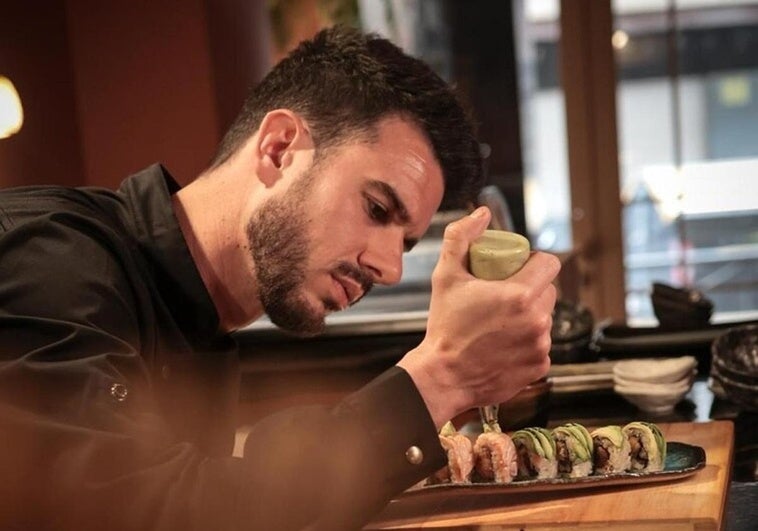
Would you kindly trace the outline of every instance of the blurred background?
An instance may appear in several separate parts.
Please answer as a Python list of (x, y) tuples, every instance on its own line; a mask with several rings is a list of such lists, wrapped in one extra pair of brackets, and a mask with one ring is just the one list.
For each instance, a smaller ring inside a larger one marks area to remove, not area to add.
[[(483, 202), (499, 206), (508, 227), (529, 237), (533, 247), (558, 254), (564, 262), (554, 320), (551, 372), (501, 408), (503, 426), (555, 425), (568, 420), (594, 425), (640, 419), (647, 415), (614, 394), (615, 359), (693, 355), (698, 365), (697, 378), (664, 421), (736, 418), (735, 478), (756, 481), (755, 387), (746, 400), (730, 395), (727, 378), (708, 379), (712, 358), (729, 359), (730, 349), (718, 349), (712, 341), (732, 325), (758, 320), (758, 0), (108, 0), (0, 0), (0, 188), (38, 183), (116, 187), (127, 175), (161, 161), (182, 184), (206, 169), (219, 140), (238, 112), (249, 86), (262, 78), (274, 63), (301, 40), (338, 21), (380, 33), (432, 65), (441, 76), (458, 87), (472, 107), (478, 123), (487, 185)], [(237, 333), (242, 361), (241, 426), (279, 409), (300, 403), (334, 403), (392, 365), (424, 337), (430, 289), (429, 278), (438, 256), (442, 227), (462, 212), (439, 212), (427, 236), (404, 259), (404, 276), (399, 286), (377, 288), (356, 307), (328, 318), (325, 336), (303, 340), (281, 335), (264, 319)], [(734, 515), (746, 515), (747, 530), (755, 525), (733, 486)], [(755, 344), (755, 326), (742, 332), (750, 346)], [(744, 496), (754, 501), (754, 485)], [(668, 314), (673, 329), (659, 318)]]
[[(698, 289), (714, 302), (714, 321), (755, 319), (758, 300), (758, 1), (740, 0), (169, 0), (151, 1), (35, 0), (0, 3), (0, 112), (5, 129), (0, 140), (0, 187), (44, 183), (115, 187), (126, 175), (160, 160), (184, 183), (202, 171), (240, 106), (248, 86), (261, 78), (279, 57), (320, 28), (339, 21), (381, 33), (428, 62), (466, 95), (478, 118), (488, 180), (505, 197), (514, 229), (528, 236), (535, 247), (558, 253), (566, 260), (565, 296), (583, 303), (598, 318), (642, 327), (656, 323), (649, 297), (654, 282)], [(434, 261), (420, 255), (408, 257), (408, 277), (427, 275), (425, 265)]]

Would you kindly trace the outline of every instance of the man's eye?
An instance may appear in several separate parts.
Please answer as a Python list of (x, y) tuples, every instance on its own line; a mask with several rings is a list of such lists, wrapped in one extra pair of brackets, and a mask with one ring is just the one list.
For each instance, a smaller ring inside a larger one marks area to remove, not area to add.
[(380, 203), (379, 203), (374, 200), (369, 198), (368, 201), (368, 211), (371, 218), (376, 221), (382, 223), (387, 223), (389, 220), (389, 213), (387, 209)]

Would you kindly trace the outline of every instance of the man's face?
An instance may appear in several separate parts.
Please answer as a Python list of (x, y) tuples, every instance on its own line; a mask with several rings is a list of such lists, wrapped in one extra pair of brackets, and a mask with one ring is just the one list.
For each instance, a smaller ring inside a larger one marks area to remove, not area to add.
[(426, 139), (416, 127), (394, 117), (379, 124), (377, 141), (350, 143), (334, 148), (307, 171), (295, 179), (285, 193), (268, 199), (248, 224), (248, 237), (254, 260), (261, 301), (268, 316), (279, 327), (303, 335), (321, 333), (327, 313), (347, 308), (366, 294), (374, 283), (397, 284), (402, 273), (402, 252), (409, 249), (424, 233), (442, 198), (443, 182), (440, 168)]

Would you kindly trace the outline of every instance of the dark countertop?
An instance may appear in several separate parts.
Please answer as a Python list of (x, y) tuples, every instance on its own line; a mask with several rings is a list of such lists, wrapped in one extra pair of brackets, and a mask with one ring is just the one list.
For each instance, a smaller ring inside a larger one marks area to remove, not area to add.
[(706, 376), (699, 376), (694, 383), (692, 389), (670, 414), (659, 416), (651, 416), (642, 412), (609, 389), (579, 393), (568, 393), (551, 396), (547, 417), (547, 427), (554, 426), (571, 421), (593, 426), (608, 424), (623, 424), (635, 420), (645, 420), (655, 422), (707, 422), (711, 420), (731, 420), (735, 426), (735, 466), (733, 472), (733, 481), (758, 481), (756, 466), (758, 466), (758, 413), (743, 411), (737, 406), (725, 400), (716, 397), (708, 387)]
[[(386, 316), (375, 315), (372, 323), (357, 311), (332, 324), (330, 333), (323, 337), (302, 340), (271, 332), (264, 327), (238, 333), (242, 358), (242, 380), (243, 421), (251, 422), (279, 408), (301, 403), (332, 402), (361, 386), (397, 361), (423, 338), (425, 315), (418, 313), (410, 304), (399, 321), (387, 320)], [(669, 416), (649, 418), (610, 389), (585, 392), (551, 394), (545, 415), (538, 421), (549, 427), (569, 421), (579, 422), (586, 425), (621, 424), (634, 420), (650, 420), (656, 422), (708, 422), (712, 420), (731, 420), (735, 426), (735, 449), (731, 483), (727, 501), (727, 531), (754, 530), (758, 517), (758, 414), (741, 411), (734, 405), (713, 395), (706, 383), (709, 361), (708, 345), (714, 330), (707, 333), (665, 335), (666, 346), (659, 354), (661, 336), (649, 335), (644, 331), (633, 334), (629, 345), (611, 343), (607, 353), (600, 352), (600, 359), (621, 359), (627, 357), (674, 356), (694, 353), (700, 362), (699, 375), (690, 392)], [(694, 338), (688, 346), (687, 337)]]
[(737, 406), (714, 396), (707, 385), (706, 378), (702, 376), (696, 380), (691, 391), (670, 415), (648, 417), (611, 390), (561, 395), (551, 399), (548, 413), (547, 426), (554, 426), (570, 421), (582, 423), (587, 425), (622, 424), (635, 420), (647, 420), (655, 422), (707, 422), (711, 420), (731, 420), (735, 427), (734, 459), (726, 512), (727, 531), (755, 531), (758, 520), (758, 413), (740, 411)]

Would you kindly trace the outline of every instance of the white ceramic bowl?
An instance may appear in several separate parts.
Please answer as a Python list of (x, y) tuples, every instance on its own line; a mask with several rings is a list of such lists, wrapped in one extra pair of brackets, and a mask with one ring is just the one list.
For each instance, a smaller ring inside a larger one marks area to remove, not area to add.
[(674, 358), (648, 359), (634, 359), (618, 361), (614, 366), (614, 375), (629, 381), (652, 383), (672, 383), (681, 381), (690, 375), (697, 365), (696, 359), (690, 355)]
[(614, 391), (641, 410), (654, 415), (662, 415), (671, 413), (678, 402), (682, 400), (691, 388), (697, 373), (697, 360), (690, 355), (677, 358), (629, 360), (620, 361), (615, 364), (613, 372)]
[(614, 387), (615, 392), (619, 394), (641, 410), (654, 415), (663, 415), (670, 414), (678, 403), (683, 399), (689, 390), (689, 386), (686, 390), (676, 389), (666, 389), (662, 388), (654, 392), (647, 391), (642, 393), (635, 388), (631, 388), (618, 385)]
[(613, 380), (615, 385), (636, 390), (639, 393), (659, 393), (662, 391), (669, 391), (673, 393), (684, 391), (685, 392), (690, 389), (697, 373), (694, 369), (688, 374), (676, 381), (657, 383), (652, 383), (645, 381), (639, 381), (626, 378), (614, 374)]

